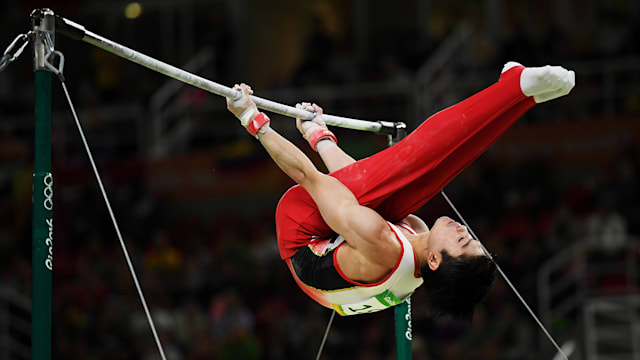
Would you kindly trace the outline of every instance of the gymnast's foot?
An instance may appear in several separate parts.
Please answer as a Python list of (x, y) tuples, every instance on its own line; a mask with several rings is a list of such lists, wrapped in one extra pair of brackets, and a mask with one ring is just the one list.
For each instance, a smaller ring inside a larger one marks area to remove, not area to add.
[[(542, 103), (568, 94), (575, 85), (575, 73), (560, 66), (547, 66), (541, 67), (527, 67), (522, 71), (520, 79), (520, 87), (525, 96), (533, 96), (536, 103)], [(501, 73), (503, 73), (514, 67), (523, 67), (519, 63), (510, 61), (506, 63)]]

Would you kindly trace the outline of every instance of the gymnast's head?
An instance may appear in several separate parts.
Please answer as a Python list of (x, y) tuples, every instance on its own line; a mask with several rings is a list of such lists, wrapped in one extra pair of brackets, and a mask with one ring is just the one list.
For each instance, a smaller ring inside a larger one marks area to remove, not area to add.
[(475, 306), (487, 297), (496, 276), (496, 266), (493, 262), (485, 253), (479, 241), (473, 239), (466, 228), (448, 217), (441, 217), (436, 221), (431, 229), (425, 236), (425, 246), (420, 265), (420, 269), (426, 290), (427, 302), (432, 315), (452, 318), (458, 320), (471, 321)]

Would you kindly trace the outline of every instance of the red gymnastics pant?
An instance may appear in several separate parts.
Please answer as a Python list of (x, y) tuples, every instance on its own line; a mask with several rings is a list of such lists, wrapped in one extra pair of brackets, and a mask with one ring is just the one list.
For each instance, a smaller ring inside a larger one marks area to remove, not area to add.
[[(418, 209), (434, 196), (493, 143), (520, 117), (536, 103), (532, 97), (525, 97), (520, 88), (520, 74), (524, 68), (519, 66), (506, 71), (495, 84), (465, 100), (433, 115), (399, 143), (372, 156), (355, 162), (330, 174), (350, 189), (361, 204), (377, 211), (385, 220), (396, 223)], [(288, 190), (281, 199), (276, 210), (276, 229), (281, 259), (287, 259), (296, 253), (298, 249), (309, 244), (313, 238), (329, 238), (335, 234), (322, 218), (318, 208), (306, 190), (297, 185)]]

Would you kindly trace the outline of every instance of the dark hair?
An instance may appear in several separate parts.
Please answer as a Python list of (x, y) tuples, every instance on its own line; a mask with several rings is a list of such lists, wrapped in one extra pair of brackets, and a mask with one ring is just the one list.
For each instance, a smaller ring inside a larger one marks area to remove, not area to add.
[(454, 258), (442, 250), (442, 260), (438, 268), (434, 271), (430, 269), (427, 263), (422, 266), (421, 271), (426, 290), (427, 302), (433, 316), (446, 317), (471, 322), (475, 306), (486, 298), (496, 277), (496, 266), (490, 258), (484, 255), (480, 256), (461, 256)]

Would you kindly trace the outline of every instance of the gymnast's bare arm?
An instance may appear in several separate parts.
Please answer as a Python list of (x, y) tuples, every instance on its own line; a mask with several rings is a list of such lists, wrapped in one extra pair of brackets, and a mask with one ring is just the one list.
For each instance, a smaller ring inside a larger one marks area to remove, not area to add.
[(316, 146), (318, 152), (326, 167), (329, 172), (333, 172), (357, 161), (344, 152), (336, 143), (329, 139), (323, 139), (318, 142)]
[[(293, 180), (306, 189), (316, 203), (323, 218), (332, 230), (344, 237), (347, 242), (346, 246), (342, 246), (338, 254), (338, 263), (345, 275), (355, 280), (366, 282), (375, 281), (383, 277), (393, 268), (401, 251), (400, 245), (384, 219), (373, 210), (360, 205), (351, 191), (338, 180), (318, 171), (304, 153), (267, 125), (257, 133), (258, 139), (278, 166)], [(249, 97), (249, 89), (244, 83), (241, 87), (245, 99), (227, 100), (227, 108), (239, 118), (248, 110), (255, 106)]]
[(310, 162), (302, 152), (270, 128), (265, 134), (259, 135), (259, 139), (277, 164), (286, 172), (288, 168), (301, 169), (300, 174), (292, 179), (306, 189), (316, 203), (325, 222), (337, 233), (343, 236), (347, 242), (347, 246), (343, 246), (338, 253), (338, 262), (344, 274), (355, 280), (368, 282), (377, 280), (384, 277), (393, 267), (400, 253), (399, 243), (395, 239), (393, 234), (382, 217), (372, 209), (360, 205), (351, 191), (339, 181), (333, 177), (321, 173), (314, 168), (302, 170), (296, 163)]

